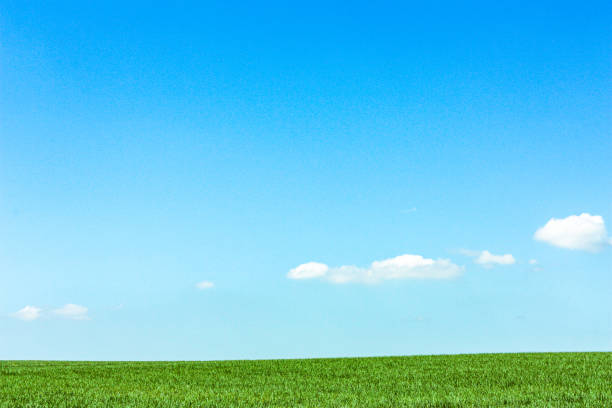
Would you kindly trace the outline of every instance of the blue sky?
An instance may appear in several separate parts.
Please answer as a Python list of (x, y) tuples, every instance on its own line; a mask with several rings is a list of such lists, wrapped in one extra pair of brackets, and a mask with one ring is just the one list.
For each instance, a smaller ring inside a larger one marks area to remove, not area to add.
[(612, 221), (612, 46), (612, 8), (609, 2), (490, 2), (418, 4), (349, 2), (289, 5), (284, 2), (184, 2), (171, 6), (146, 2), (6, 2), (0, 10), (0, 359), (226, 359), (612, 349), (612, 249), (607, 229)]

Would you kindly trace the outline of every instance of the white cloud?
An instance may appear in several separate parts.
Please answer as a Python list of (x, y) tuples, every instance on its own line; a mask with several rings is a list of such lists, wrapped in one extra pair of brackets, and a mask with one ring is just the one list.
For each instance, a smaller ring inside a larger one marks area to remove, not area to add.
[(313, 262), (303, 264), (289, 271), (287, 277), (291, 279), (305, 279), (320, 278), (336, 284), (351, 283), (363, 283), (372, 284), (387, 280), (408, 279), (447, 279), (459, 276), (463, 268), (454, 264), (450, 260), (444, 259), (433, 260), (417, 255), (406, 254), (392, 258), (373, 262), (369, 267), (365, 268), (349, 265), (331, 268), (324, 264)]
[(295, 268), (291, 269), (287, 275), (288, 278), (293, 279), (308, 279), (320, 277), (324, 276), (328, 272), (329, 268), (327, 265), (321, 263), (315, 262), (307, 262), (309, 263), (302, 264)]
[(607, 234), (604, 221), (601, 216), (583, 213), (579, 215), (572, 215), (562, 219), (551, 218), (545, 225), (537, 230), (534, 235), (535, 240), (544, 242), (557, 247), (574, 250), (581, 250), (593, 252), (599, 251), (606, 245), (612, 243)]
[(535, 259), (531, 259), (527, 262), (531, 265), (537, 265), (538, 263), (539, 262)]
[(198, 282), (196, 285), (197, 288), (202, 290), (207, 289), (214, 287), (214, 283), (209, 281), (200, 281), (202, 282)]
[(516, 263), (515, 258), (511, 254), (497, 255), (493, 254), (485, 250), (475, 259), (475, 263), (480, 264), (485, 266), (500, 265), (510, 265)]
[(26, 321), (30, 321), (35, 320), (41, 316), (42, 309), (39, 308), (34, 306), (33, 306), (28, 305), (16, 312), (13, 316), (18, 319)]
[(67, 304), (62, 307), (54, 310), (53, 311), (54, 314), (64, 318), (75, 320), (89, 320), (88, 312), (88, 308), (80, 305), (72, 304)]
[(459, 251), (463, 254), (474, 258), (474, 262), (485, 267), (491, 267), (495, 265), (511, 265), (517, 262), (516, 261), (512, 254), (497, 255), (493, 254), (486, 250), (481, 251), (465, 250), (466, 249)]

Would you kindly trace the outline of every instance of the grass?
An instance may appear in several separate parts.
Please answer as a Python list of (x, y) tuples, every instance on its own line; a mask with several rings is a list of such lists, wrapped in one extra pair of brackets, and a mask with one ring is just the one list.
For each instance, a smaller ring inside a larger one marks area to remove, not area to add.
[(197, 362), (78, 362), (0, 361), (0, 408), (33, 407), (287, 407), (608, 407), (612, 407), (612, 353), (532, 353), (528, 354), (495, 354), (334, 359)]

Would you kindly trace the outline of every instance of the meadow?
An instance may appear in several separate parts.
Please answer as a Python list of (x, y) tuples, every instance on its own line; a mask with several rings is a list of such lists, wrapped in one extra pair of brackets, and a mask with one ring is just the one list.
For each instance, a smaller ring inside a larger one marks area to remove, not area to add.
[(48, 361), (0, 361), (0, 408), (30, 407), (263, 407), (588, 407), (612, 407), (612, 353), (526, 353), (522, 354), (496, 354), (285, 360), (190, 362), (70, 362)]

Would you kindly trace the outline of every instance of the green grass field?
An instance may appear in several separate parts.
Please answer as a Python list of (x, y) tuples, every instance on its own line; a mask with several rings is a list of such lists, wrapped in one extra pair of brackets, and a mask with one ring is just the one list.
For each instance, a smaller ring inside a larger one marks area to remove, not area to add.
[(202, 362), (72, 362), (6, 361), (0, 362), (0, 407), (295, 407), (400, 407), (404, 406), (427, 407), (612, 407), (612, 353), (536, 353), (532, 354), (498, 354), (329, 359)]

